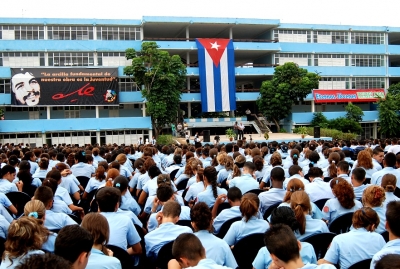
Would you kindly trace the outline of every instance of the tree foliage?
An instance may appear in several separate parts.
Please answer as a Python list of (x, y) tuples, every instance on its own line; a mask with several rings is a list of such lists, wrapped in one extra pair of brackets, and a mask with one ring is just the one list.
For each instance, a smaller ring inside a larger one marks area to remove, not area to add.
[(287, 117), (290, 113), (294, 101), (301, 101), (314, 89), (318, 87), (318, 82), (320, 78), (318, 74), (309, 72), (305, 69), (299, 68), (297, 64), (290, 62), (275, 68), (274, 74), (272, 80), (264, 81), (261, 86), (260, 91), (260, 96), (257, 102), (259, 110), (270, 120), (274, 121), (279, 131), (280, 130), (279, 121)]
[(329, 124), (329, 120), (326, 117), (322, 112), (316, 112), (313, 114), (313, 118), (311, 122), (310, 121), (310, 126), (320, 126), (322, 128), (327, 128)]
[(133, 78), (139, 86), (143, 85), (142, 92), (142, 96), (146, 99), (147, 111), (151, 118), (156, 137), (161, 132), (164, 125), (169, 124), (176, 121), (177, 114), (181, 97), (181, 91), (186, 80), (186, 67), (182, 62), (178, 55), (170, 56), (168, 52), (160, 50), (156, 42), (143, 42), (139, 53), (132, 48), (126, 49), (126, 59), (132, 59), (132, 65), (124, 67), (124, 74), (135, 77)]
[(400, 131), (400, 120), (399, 116), (400, 102), (400, 83), (398, 83), (393, 85), (388, 88), (388, 92), (385, 98), (378, 101), (378, 109), (380, 125), (380, 132), (389, 136), (396, 136)]
[(340, 118), (336, 118), (329, 121), (329, 128), (338, 130), (344, 133), (352, 133), (359, 134), (362, 132), (362, 128), (360, 124), (360, 123), (348, 118), (344, 117), (338, 117)]
[(362, 121), (362, 116), (363, 118), (364, 114), (361, 108), (358, 106), (351, 103), (349, 103), (345, 108), (346, 114), (346, 118), (352, 120), (356, 122), (358, 122)]

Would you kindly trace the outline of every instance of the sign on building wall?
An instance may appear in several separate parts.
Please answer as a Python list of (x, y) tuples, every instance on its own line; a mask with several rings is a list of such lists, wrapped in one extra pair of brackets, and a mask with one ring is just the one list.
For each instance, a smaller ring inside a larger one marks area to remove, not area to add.
[(354, 90), (314, 90), (313, 93), (315, 103), (325, 103), (346, 102), (374, 102), (381, 98), (385, 98), (385, 93), (384, 89), (356, 89)]
[(55, 106), (102, 105), (115, 105), (119, 104), (118, 93), (118, 68), (11, 68), (11, 104), (14, 106)]

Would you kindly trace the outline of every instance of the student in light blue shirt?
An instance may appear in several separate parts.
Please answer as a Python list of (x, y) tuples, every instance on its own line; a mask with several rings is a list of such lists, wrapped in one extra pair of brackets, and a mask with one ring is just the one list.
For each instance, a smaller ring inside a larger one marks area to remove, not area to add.
[(330, 184), (333, 193), (335, 197), (328, 200), (325, 204), (323, 208), (323, 219), (329, 224), (336, 218), (346, 213), (353, 212), (362, 207), (361, 201), (356, 200), (352, 186), (345, 179), (339, 178), (335, 178), (331, 180)]
[(132, 196), (128, 190), (128, 181), (126, 177), (121, 175), (115, 178), (113, 182), (113, 186), (121, 191), (121, 200), (119, 208), (123, 210), (128, 210), (132, 212), (137, 216), (141, 213), (141, 209), (138, 203), (134, 200)]
[(226, 266), (232, 268), (237, 268), (237, 264), (230, 248), (228, 244), (223, 240), (213, 235), (210, 231), (212, 223), (212, 216), (211, 211), (205, 203), (202, 202), (195, 205), (192, 209), (190, 213), (193, 229), (195, 230), (195, 234), (200, 240), (202, 244), (206, 251), (206, 257), (215, 261), (217, 264)]
[(33, 174), (34, 174), (39, 167), (36, 161), (37, 161), (37, 158), (33, 152), (34, 151), (27, 151), (22, 159), (23, 160), (28, 161), (30, 164), (30, 173)]
[(10, 165), (5, 165), (2, 169), (1, 167), (0, 176), (1, 176), (0, 183), (0, 192), (6, 194), (9, 192), (13, 192), (22, 191), (22, 187), (23, 187), (21, 183), (15, 183), (17, 184), (12, 183), (15, 178), (16, 174), (16, 169)]
[(204, 179), (205, 190), (201, 192), (197, 195), (197, 202), (205, 202), (209, 207), (213, 206), (215, 202), (217, 197), (222, 194), (227, 194), (227, 190), (217, 187), (217, 183), (216, 181), (217, 177), (217, 173), (214, 167), (210, 166), (209, 166), (204, 169), (203, 181)]
[[(150, 196), (154, 196), (156, 193), (158, 185), (157, 182), (158, 181), (157, 177), (162, 174), (160, 170), (155, 164), (148, 169), (148, 175), (150, 179), (144, 185), (142, 189), (142, 191), (139, 198), (138, 199), (138, 203), (141, 205), (145, 205), (147, 197)], [(169, 179), (169, 175), (167, 175), (168, 177)], [(171, 181), (170, 178), (169, 181)]]
[[(215, 234), (218, 234), (220, 229), (224, 222), (230, 219), (243, 216), (242, 215), (239, 209), (242, 197), (242, 194), (239, 188), (235, 187), (231, 187), (233, 188), (229, 188), (227, 195), (221, 195), (217, 198), (214, 206), (212, 212), (214, 231)], [(227, 200), (231, 207), (223, 210), (217, 215), (218, 208), (220, 204), (225, 202)]]
[(229, 174), (232, 173), (233, 169), (234, 161), (232, 157), (228, 155), (225, 156), (224, 164), (224, 168), (223, 168), (218, 172), (217, 179), (217, 183), (220, 184), (221, 184), (222, 181), (228, 178)]
[(145, 173), (145, 170), (143, 166), (144, 162), (144, 159), (140, 158), (139, 158), (135, 160), (134, 165), (135, 169), (135, 173), (129, 183), (130, 191), (133, 194), (137, 186), (139, 177), (144, 173)]
[(255, 166), (253, 162), (246, 162), (243, 167), (242, 175), (240, 177), (236, 177), (229, 181), (226, 181), (230, 188), (231, 187), (235, 187), (235, 186), (239, 188), (243, 194), (251, 190), (255, 189), (259, 189), (259, 184), (252, 176), (255, 170)]
[(400, 214), (399, 216), (400, 208), (400, 201), (392, 201), (387, 205), (386, 212), (386, 229), (389, 234), (389, 242), (386, 243), (381, 250), (376, 253), (372, 258), (370, 269), (374, 269), (376, 262), (380, 260), (384, 256), (387, 254), (396, 254), (400, 255)]
[(145, 235), (146, 254), (149, 259), (155, 260), (161, 247), (171, 241), (175, 240), (180, 234), (185, 233), (192, 233), (192, 229), (188, 227), (184, 226), (174, 225), (179, 220), (179, 216), (181, 212), (181, 206), (177, 202), (173, 201), (169, 201), (164, 204), (163, 210), (157, 214), (156, 218), (159, 224), (159, 227)]
[(276, 203), (281, 202), (282, 202), (286, 192), (283, 188), (283, 182), (285, 178), (285, 173), (282, 167), (274, 167), (271, 171), (271, 176), (272, 188), (267, 191), (260, 193), (258, 197), (259, 197), (260, 201), (260, 213), (263, 215), (268, 208)]
[(5, 239), (6, 237), (7, 239), (8, 229), (10, 225), (10, 223), (4, 216), (0, 215), (0, 237)]
[(366, 173), (364, 169), (359, 167), (353, 169), (351, 175), (351, 181), (356, 199), (360, 201), (362, 197), (364, 190), (370, 185), (368, 184), (363, 184), (365, 180), (365, 177)]
[[(296, 178), (302, 181), (305, 186), (311, 182), (304, 178), (304, 175), (300, 166), (296, 165), (293, 165), (288, 169), (290, 177), (285, 179), (283, 183), (283, 187), (286, 191), (287, 190), (287, 186), (292, 179)], [(304, 188), (303, 189), (304, 191)]]
[(381, 170), (374, 173), (371, 178), (371, 184), (376, 185), (381, 185), (382, 178), (384, 175), (389, 173), (395, 175), (397, 179), (397, 187), (399, 187), (400, 189), (400, 170), (398, 169), (393, 168), (396, 164), (396, 155), (393, 155), (395, 154), (390, 152), (385, 155), (383, 162), (384, 168)]
[[(271, 215), (270, 221), (270, 225), (284, 224), (290, 227), (292, 231), (297, 231), (299, 228), (299, 224), (296, 219), (293, 210), (288, 207), (281, 207), (274, 210)], [(272, 262), (271, 255), (266, 247), (262, 247), (259, 251), (255, 259), (252, 264), (255, 269), (263, 269), (268, 268)], [(315, 252), (313, 246), (310, 244), (305, 242), (301, 242), (300, 256), (304, 264), (310, 263), (312, 264), (316, 264), (317, 260)]]
[(230, 247), (231, 246), (235, 245), (238, 241), (248, 235), (255, 233), (264, 233), (269, 227), (268, 222), (263, 219), (258, 219), (258, 211), (260, 203), (259, 199), (256, 194), (250, 193), (243, 195), (241, 202), (240, 209), (243, 219), (232, 224), (224, 238)]
[(375, 232), (380, 233), (384, 232), (385, 230), (386, 214), (385, 216), (386, 210), (386, 208), (384, 203), (385, 197), (385, 192), (383, 188), (379, 186), (373, 185), (371, 185), (365, 189), (362, 199), (363, 206), (370, 207), (374, 210), (375, 210), (379, 217), (380, 221), (379, 226), (376, 227)]
[(123, 249), (127, 250), (128, 254), (133, 255), (140, 255), (142, 252), (142, 248), (140, 244), (141, 239), (136, 230), (130, 218), (122, 214), (115, 213), (118, 210), (121, 197), (121, 193), (119, 189), (115, 188), (106, 187), (99, 190), (96, 195), (96, 200), (98, 204), (99, 210), (103, 216), (107, 219), (110, 229), (110, 235), (109, 244), (117, 246)]
[(387, 174), (383, 176), (381, 184), (382, 188), (384, 188), (385, 192), (385, 196), (386, 198), (384, 202), (384, 206), (386, 209), (386, 206), (389, 202), (394, 201), (400, 201), (400, 198), (394, 195), (394, 190), (395, 192), (397, 180), (395, 176), (391, 174)]
[(358, 262), (363, 260), (372, 258), (374, 254), (381, 250), (385, 243), (385, 241), (379, 233), (374, 232), (380, 221), (378, 216), (374, 210), (369, 207), (364, 207), (354, 212), (352, 224), (352, 229), (346, 233), (340, 234), (333, 238), (332, 242), (324, 258), (318, 261), (318, 264), (328, 263), (329, 264), (340, 265), (340, 269), (346, 269)]
[(86, 161), (85, 153), (84, 151), (80, 151), (74, 155), (75, 160), (75, 164), (70, 168), (72, 172), (72, 174), (76, 177), (80, 176), (84, 176), (88, 178), (91, 178), (94, 173), (95, 175), (95, 170), (94, 166), (87, 164)]
[(86, 199), (89, 193), (90, 193), (93, 191), (98, 189), (101, 185), (105, 185), (106, 181), (106, 173), (105, 169), (103, 165), (99, 165), (97, 169), (94, 177), (90, 178), (84, 192), (82, 199)]
[(93, 244), (91, 252), (86, 269), (121, 269), (121, 263), (117, 258), (110, 256), (108, 250), (105, 246), (109, 241), (109, 233), (110, 235), (109, 225), (105, 217), (99, 213), (92, 213), (85, 216), (82, 221), (81, 227), (85, 229), (92, 235), (93, 239)]

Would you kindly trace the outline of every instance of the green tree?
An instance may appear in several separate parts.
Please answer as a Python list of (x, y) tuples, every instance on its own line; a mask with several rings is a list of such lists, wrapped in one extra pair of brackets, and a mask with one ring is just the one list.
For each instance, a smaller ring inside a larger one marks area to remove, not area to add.
[(380, 132), (389, 136), (396, 136), (400, 131), (400, 120), (399, 116), (400, 94), (392, 94), (389, 90), (385, 98), (378, 101), (378, 109), (380, 125)]
[(274, 121), (279, 133), (280, 129), (279, 121), (287, 117), (290, 113), (294, 101), (301, 101), (314, 89), (318, 87), (318, 82), (320, 78), (318, 74), (309, 72), (305, 69), (299, 68), (297, 64), (290, 62), (275, 68), (274, 74), (272, 80), (264, 81), (261, 86), (260, 91), (260, 96), (257, 102), (259, 110), (270, 120)]
[(351, 103), (349, 103), (345, 108), (346, 114), (346, 118), (352, 120), (356, 122), (358, 122), (362, 121), (362, 116), (363, 118), (364, 114), (361, 108), (358, 106)]
[(182, 62), (178, 55), (170, 56), (168, 52), (160, 50), (156, 42), (143, 42), (139, 53), (132, 48), (126, 49), (126, 59), (132, 59), (132, 65), (124, 67), (124, 74), (132, 76), (138, 85), (142, 85), (142, 96), (146, 99), (147, 111), (151, 117), (152, 125), (155, 131), (155, 137), (160, 134), (165, 124), (169, 124), (176, 121), (182, 89), (186, 80), (186, 67)]
[(333, 119), (329, 121), (329, 128), (334, 129), (341, 131), (345, 133), (354, 133), (359, 134), (362, 132), (362, 128), (360, 123), (348, 118), (344, 117), (338, 117), (340, 118)]
[(329, 120), (326, 117), (322, 112), (316, 112), (313, 114), (313, 118), (311, 122), (310, 121), (310, 126), (320, 126), (322, 128), (327, 128), (329, 124)]

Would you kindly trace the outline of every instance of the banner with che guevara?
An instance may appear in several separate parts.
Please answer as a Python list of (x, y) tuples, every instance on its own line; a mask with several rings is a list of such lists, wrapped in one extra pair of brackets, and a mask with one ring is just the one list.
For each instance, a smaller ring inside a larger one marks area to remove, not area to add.
[(114, 105), (119, 105), (118, 94), (118, 68), (11, 68), (11, 104), (14, 106), (82, 106), (89, 105), (93, 106)]

